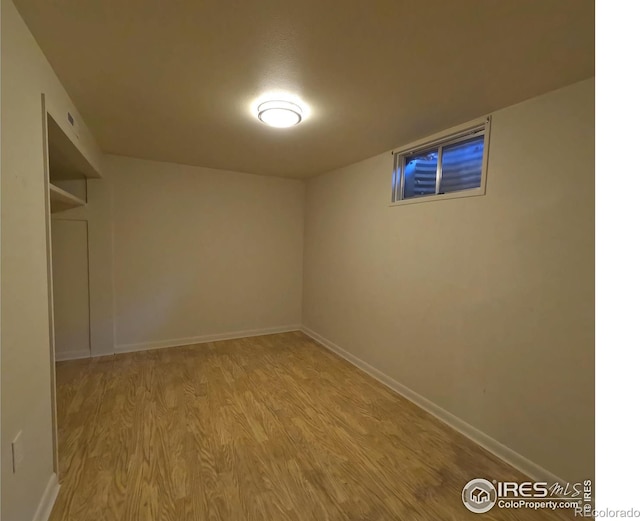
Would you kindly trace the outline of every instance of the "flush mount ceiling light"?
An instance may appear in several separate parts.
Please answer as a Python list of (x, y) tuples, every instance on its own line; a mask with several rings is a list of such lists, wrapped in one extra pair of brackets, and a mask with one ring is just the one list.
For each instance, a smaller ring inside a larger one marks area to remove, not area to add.
[(281, 100), (271, 100), (261, 103), (257, 108), (257, 116), (260, 121), (272, 127), (281, 128), (293, 127), (302, 121), (302, 110), (300, 106), (292, 102)]

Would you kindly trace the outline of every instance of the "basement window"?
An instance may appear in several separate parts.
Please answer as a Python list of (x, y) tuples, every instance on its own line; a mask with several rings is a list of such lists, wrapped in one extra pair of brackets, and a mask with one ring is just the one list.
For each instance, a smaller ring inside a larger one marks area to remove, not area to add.
[(394, 167), (392, 203), (413, 202), (480, 195), (484, 195), (487, 165), (490, 119), (465, 130), (394, 153)]

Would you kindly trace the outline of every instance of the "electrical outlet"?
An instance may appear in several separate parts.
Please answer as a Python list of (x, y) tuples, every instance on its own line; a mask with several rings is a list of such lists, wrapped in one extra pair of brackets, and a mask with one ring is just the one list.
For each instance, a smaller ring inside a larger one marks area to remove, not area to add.
[(13, 441), (11, 445), (12, 449), (13, 471), (14, 475), (18, 471), (23, 461), (24, 457), (24, 453), (22, 439), (22, 430), (16, 436)]

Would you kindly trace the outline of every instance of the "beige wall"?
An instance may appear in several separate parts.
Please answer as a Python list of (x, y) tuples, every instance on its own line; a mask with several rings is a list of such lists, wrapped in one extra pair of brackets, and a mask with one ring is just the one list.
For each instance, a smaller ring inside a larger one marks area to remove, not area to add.
[(55, 360), (82, 358), (91, 356), (90, 299), (89, 286), (88, 241), (88, 221), (56, 219), (51, 221), (52, 272), (55, 332)]
[(103, 166), (113, 185), (114, 278), (116, 350), (123, 350), (183, 343), (223, 335), (299, 325), (301, 316), (304, 184), (300, 181), (272, 178), (106, 155)]
[[(45, 196), (41, 94), (45, 93), (49, 109), (58, 116), (71, 111), (76, 119), (76, 131), (66, 128), (78, 146), (98, 165), (100, 153), (73, 105), (10, 0), (2, 0), (1, 43), (2, 180), (1, 255), (1, 396), (1, 448), (2, 484), (1, 517), (9, 521), (32, 519), (47, 485), (53, 474), (51, 400), (45, 209)], [(12, 471), (11, 442), (19, 431), (23, 432), (24, 460), (16, 475)]]
[(308, 181), (306, 194), (303, 319), (304, 325), (554, 474), (568, 480), (581, 480), (594, 474), (594, 80), (588, 80), (493, 113), (486, 196), (390, 207), (392, 156), (387, 153)]

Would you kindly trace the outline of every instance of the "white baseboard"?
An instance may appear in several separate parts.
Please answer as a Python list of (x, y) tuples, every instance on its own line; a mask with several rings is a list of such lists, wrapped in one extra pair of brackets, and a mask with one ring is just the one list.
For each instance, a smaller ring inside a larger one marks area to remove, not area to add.
[(567, 484), (564, 480), (489, 436), (481, 431), (385, 374), (309, 328), (303, 326), (301, 330), (312, 339), (368, 374), (386, 386), (437, 418), (510, 465), (535, 481), (544, 481), (548, 483), (554, 483)]
[(57, 476), (54, 472), (50, 478), (32, 521), (48, 521), (50, 515), (56, 500), (60, 487)]
[(56, 362), (65, 361), (75, 360), (79, 359), (90, 358), (90, 354), (87, 351), (83, 350), (82, 351), (62, 352), (56, 352)]
[(184, 346), (226, 340), (267, 335), (301, 330), (301, 325), (297, 325), (279, 326), (275, 327), (251, 330), (240, 331), (185, 338), (174, 339), (163, 341), (152, 341), (142, 343), (115, 345), (115, 353), (123, 353)]

